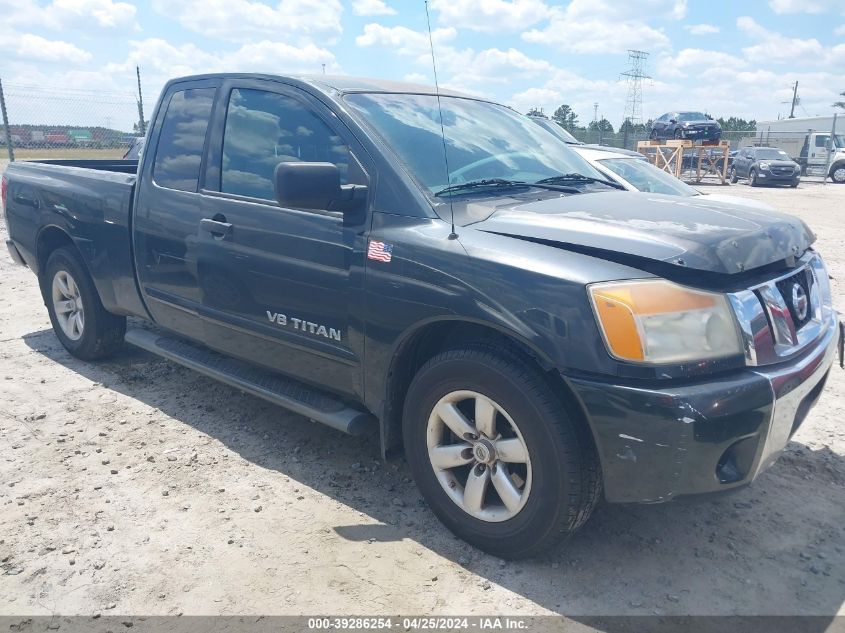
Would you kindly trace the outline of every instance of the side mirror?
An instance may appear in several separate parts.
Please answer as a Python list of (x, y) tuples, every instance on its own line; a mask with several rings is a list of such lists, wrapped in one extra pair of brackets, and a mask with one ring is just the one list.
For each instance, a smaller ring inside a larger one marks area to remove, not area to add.
[(340, 171), (335, 164), (323, 162), (281, 162), (276, 166), (274, 186), (276, 199), (282, 207), (318, 210), (339, 211), (345, 214), (365, 209), (367, 187), (359, 185), (340, 185)]

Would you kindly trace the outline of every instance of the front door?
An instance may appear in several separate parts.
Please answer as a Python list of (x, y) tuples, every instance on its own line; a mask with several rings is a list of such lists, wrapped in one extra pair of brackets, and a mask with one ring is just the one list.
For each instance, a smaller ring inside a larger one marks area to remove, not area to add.
[(363, 285), (364, 224), (352, 224), (337, 212), (281, 208), (274, 198), (274, 168), (281, 161), (333, 162), (340, 168), (343, 183), (367, 184), (366, 174), (353, 154), (345, 130), (336, 122), (330, 125), (323, 105), (301, 90), (274, 82), (243, 80), (223, 85), (225, 107), (215, 119), (213, 138), (223, 138), (221, 149), (210, 152), (209, 173), (203, 193), (203, 214), (198, 241), (198, 270), (206, 344), (307, 381), (324, 384), (343, 394), (360, 392), (361, 331), (354, 327), (349, 309)]
[(147, 307), (155, 321), (162, 326), (199, 340), (204, 336), (197, 311), (201, 301), (197, 275), (197, 249), (198, 227), (203, 213), (201, 196), (198, 192), (204, 148), (217, 86), (217, 81), (203, 80), (173, 84), (163, 97), (158, 111), (138, 182), (140, 189), (133, 215), (133, 234), (135, 258), (140, 289)]

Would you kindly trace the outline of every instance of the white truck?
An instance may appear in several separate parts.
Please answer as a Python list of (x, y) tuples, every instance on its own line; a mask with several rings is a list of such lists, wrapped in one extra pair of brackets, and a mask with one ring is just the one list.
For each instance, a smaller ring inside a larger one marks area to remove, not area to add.
[(845, 183), (845, 135), (841, 130), (845, 131), (845, 117), (823, 116), (815, 117), (784, 119), (758, 122), (755, 136), (742, 139), (741, 147), (752, 145), (757, 146), (776, 147), (782, 149), (801, 165), (803, 175), (830, 177), (834, 182)]

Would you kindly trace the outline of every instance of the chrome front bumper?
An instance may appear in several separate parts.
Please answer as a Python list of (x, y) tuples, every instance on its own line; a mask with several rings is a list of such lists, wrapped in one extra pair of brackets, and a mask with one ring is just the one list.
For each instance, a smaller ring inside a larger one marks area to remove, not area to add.
[(774, 403), (765, 441), (752, 478), (770, 466), (777, 458), (819, 397), (838, 350), (841, 331), (837, 314), (833, 313), (832, 318), (824, 332), (823, 336), (813, 348), (812, 352), (797, 362), (789, 362), (788, 366), (769, 369), (759, 368), (752, 371), (767, 380), (771, 388)]

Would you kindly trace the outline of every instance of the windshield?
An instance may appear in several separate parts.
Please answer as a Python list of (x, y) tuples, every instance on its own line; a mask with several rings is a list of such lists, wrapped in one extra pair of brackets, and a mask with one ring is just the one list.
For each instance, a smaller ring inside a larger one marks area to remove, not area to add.
[(683, 196), (690, 196), (699, 195), (699, 192), (673, 176), (644, 160), (635, 158), (612, 158), (608, 159), (599, 159), (600, 164), (633, 185), (638, 191)]
[(574, 136), (557, 123), (549, 119), (545, 119), (537, 117), (528, 117), (534, 122), (558, 137), (565, 142), (569, 144), (582, 144)]
[(789, 156), (783, 150), (772, 148), (766, 148), (762, 149), (755, 149), (755, 157), (759, 159), (778, 160), (791, 160)]
[(679, 115), (678, 120), (683, 121), (703, 121), (708, 119), (703, 113), (699, 112), (680, 112)]
[(504, 106), (465, 98), (441, 97), (443, 124), (449, 171), (448, 179), (444, 162), (444, 141), (442, 137), (437, 97), (433, 95), (403, 94), (359, 94), (349, 94), (345, 100), (385, 139), (414, 178), (431, 194), (457, 184), (485, 179), (501, 179), (532, 182), (564, 174), (582, 174), (591, 178), (602, 178), (601, 174), (575, 153), (563, 142), (527, 117)]

